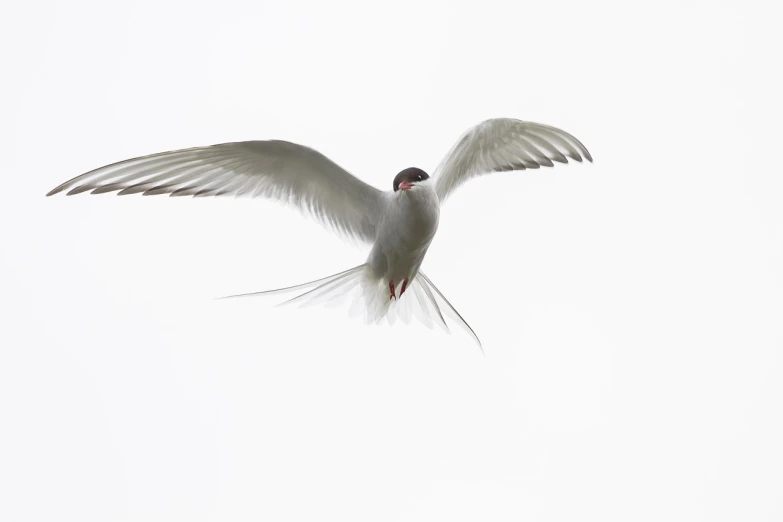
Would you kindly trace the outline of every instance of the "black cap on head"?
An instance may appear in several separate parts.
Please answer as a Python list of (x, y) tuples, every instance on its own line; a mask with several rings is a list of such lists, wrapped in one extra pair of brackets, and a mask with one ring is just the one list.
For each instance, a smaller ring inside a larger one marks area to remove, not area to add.
[(410, 167), (398, 173), (395, 177), (393, 183), (393, 187), (395, 192), (399, 190), (400, 183), (404, 181), (409, 183), (413, 183), (425, 180), (429, 178), (429, 175), (421, 169), (413, 167)]

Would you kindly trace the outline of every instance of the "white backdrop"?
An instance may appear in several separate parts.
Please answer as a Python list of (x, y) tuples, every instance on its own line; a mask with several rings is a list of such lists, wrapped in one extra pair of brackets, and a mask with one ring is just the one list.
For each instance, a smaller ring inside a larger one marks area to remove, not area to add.
[[(0, 257), (0, 519), (11, 521), (333, 520), (346, 521), (782, 520), (783, 516), (783, 355), (783, 179), (780, 154), (781, 38), (772, 2), (494, 2), (193, 2), (146, 0), (121, 3), (74, 0), (4, 3), (0, 26), (2, 171)], [(474, 328), (485, 345), (486, 357), (459, 329), (451, 335), (415, 324), (371, 327), (350, 319), (345, 309), (276, 308), (267, 300), (214, 301), (214, 297), (299, 283), (355, 266), (367, 255), (289, 209), (269, 201), (91, 196), (43, 197), (53, 186), (94, 167), (147, 153), (230, 141), (277, 138), (311, 145), (368, 182), (387, 190), (399, 169), (415, 165), (430, 172), (464, 129), (497, 115), (557, 125), (582, 140), (596, 163), (487, 176), (464, 185), (442, 209), (440, 230), (422, 267)]]

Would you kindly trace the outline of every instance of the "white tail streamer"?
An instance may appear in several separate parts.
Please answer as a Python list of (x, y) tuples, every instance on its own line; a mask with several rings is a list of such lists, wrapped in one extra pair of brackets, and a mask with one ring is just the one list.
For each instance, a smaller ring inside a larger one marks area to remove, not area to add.
[(380, 323), (385, 318), (392, 326), (398, 320), (406, 324), (414, 317), (426, 327), (432, 329), (435, 324), (450, 332), (444, 314), (469, 333), (483, 351), (480, 340), (470, 326), (424, 273), (420, 272), (409, 284), (405, 294), (395, 299), (390, 299), (388, 283), (376, 277), (368, 265), (364, 264), (345, 271), (320, 279), (297, 285), (278, 289), (227, 296), (220, 299), (254, 296), (296, 294), (278, 305), (295, 304), (302, 306), (310, 306), (322, 304), (328, 307), (338, 306), (346, 301), (351, 301), (349, 313), (352, 317), (361, 316), (368, 323)]

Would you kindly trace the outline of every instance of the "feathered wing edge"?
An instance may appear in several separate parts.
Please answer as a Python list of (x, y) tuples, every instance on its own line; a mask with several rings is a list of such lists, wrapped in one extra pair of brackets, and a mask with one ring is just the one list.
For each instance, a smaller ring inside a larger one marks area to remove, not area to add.
[(430, 329), (436, 324), (450, 333), (444, 314), (470, 334), (483, 353), (483, 348), (478, 337), (469, 325), (426, 275), (420, 271), (404, 295), (394, 300), (390, 300), (387, 283), (374, 276), (366, 264), (358, 266), (323, 278), (292, 286), (271, 290), (226, 296), (218, 299), (243, 297), (281, 295), (294, 295), (277, 305), (297, 304), (304, 306), (323, 304), (329, 307), (335, 306), (346, 300), (351, 300), (350, 316), (362, 316), (366, 322), (379, 324), (385, 318), (392, 326), (398, 319), (407, 325), (413, 317)]

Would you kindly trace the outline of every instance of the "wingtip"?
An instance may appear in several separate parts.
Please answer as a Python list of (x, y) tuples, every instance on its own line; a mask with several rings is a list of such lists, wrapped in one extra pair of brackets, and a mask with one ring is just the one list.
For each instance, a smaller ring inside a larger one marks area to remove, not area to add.
[(93, 187), (89, 185), (84, 185), (73, 188), (66, 193), (66, 196), (70, 196), (75, 195), (92, 190), (95, 187)]

